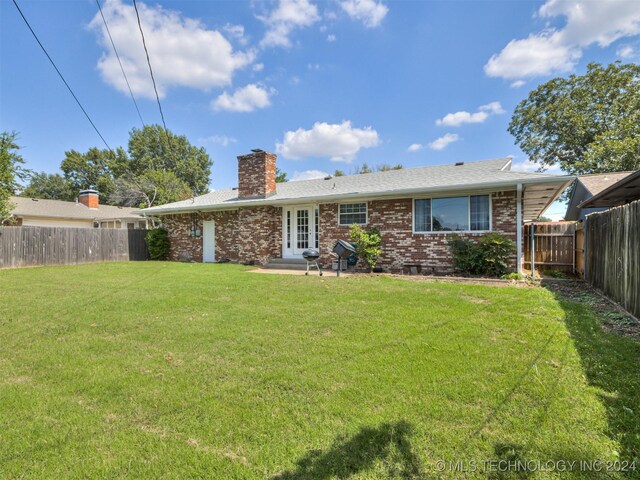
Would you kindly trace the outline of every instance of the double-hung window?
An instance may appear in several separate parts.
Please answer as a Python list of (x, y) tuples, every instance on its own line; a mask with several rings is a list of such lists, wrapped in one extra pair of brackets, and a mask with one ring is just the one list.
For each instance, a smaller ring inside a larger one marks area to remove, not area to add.
[(366, 202), (361, 203), (339, 204), (339, 225), (366, 224), (367, 222), (367, 206)]
[(423, 199), (414, 199), (414, 231), (418, 233), (431, 232), (462, 231), (485, 231), (490, 230), (490, 195), (475, 195), (470, 196)]

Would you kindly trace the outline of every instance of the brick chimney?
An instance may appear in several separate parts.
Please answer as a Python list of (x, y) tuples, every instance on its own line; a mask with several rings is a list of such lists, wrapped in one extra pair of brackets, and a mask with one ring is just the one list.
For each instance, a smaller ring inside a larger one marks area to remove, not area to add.
[(79, 192), (78, 201), (87, 207), (91, 209), (98, 209), (99, 203), (99, 192), (96, 190), (86, 189), (88, 190), (83, 190)]
[(266, 198), (276, 193), (276, 161), (277, 155), (257, 149), (253, 149), (251, 154), (238, 156), (238, 194), (240, 198)]

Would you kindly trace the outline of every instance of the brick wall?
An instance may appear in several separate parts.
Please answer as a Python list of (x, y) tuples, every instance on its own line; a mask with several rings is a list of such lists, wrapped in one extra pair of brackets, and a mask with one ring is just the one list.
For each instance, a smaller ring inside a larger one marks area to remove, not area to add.
[(238, 161), (238, 195), (242, 198), (264, 198), (276, 193), (276, 155), (268, 152), (260, 151), (254, 153), (237, 157)]
[(203, 221), (208, 220), (215, 220), (216, 261), (226, 260), (241, 263), (265, 264), (272, 258), (281, 256), (282, 222), (282, 208), (269, 206), (246, 208), (230, 211), (210, 212), (198, 213), (193, 215), (189, 214), (168, 215), (162, 218), (169, 232), (170, 248), (169, 259), (175, 261), (189, 261), (202, 262), (202, 246), (203, 238), (190, 237), (189, 232), (195, 219), (197, 229), (203, 230)]
[[(382, 253), (378, 263), (386, 271), (402, 271), (404, 263), (414, 263), (422, 265), (424, 273), (449, 273), (453, 271), (453, 264), (447, 240), (447, 235), (442, 233), (430, 234), (412, 234), (412, 199), (368, 201), (368, 227), (374, 226), (379, 229), (382, 237)], [(319, 211), (321, 261), (324, 267), (330, 267), (332, 259), (330, 253), (337, 238), (349, 239), (349, 226), (338, 226), (338, 204), (321, 204)], [(492, 195), (492, 230), (503, 233), (516, 242), (516, 201), (515, 192), (497, 192)], [(482, 233), (466, 233), (460, 235), (471, 239), (480, 237)], [(516, 268), (516, 257), (514, 253), (511, 260), (512, 268)], [(357, 268), (364, 268), (364, 264), (359, 264)]]
[[(412, 234), (412, 199), (397, 199), (392, 200), (377, 200), (368, 202), (368, 226), (376, 226), (382, 234), (382, 254), (378, 264), (387, 271), (402, 271), (404, 263), (422, 264), (424, 273), (448, 273), (454, 270), (446, 233)], [(199, 213), (194, 216), (197, 226), (202, 232), (202, 221), (215, 220), (216, 260), (228, 259), (233, 262), (265, 264), (272, 258), (282, 257), (282, 208), (270, 207), (249, 207), (231, 211)], [(170, 260), (202, 262), (202, 238), (188, 237), (193, 218), (188, 214), (164, 216), (163, 220), (168, 229), (171, 245)], [(338, 204), (320, 204), (319, 209), (319, 218), (321, 262), (325, 268), (329, 268), (333, 258), (330, 253), (337, 238), (349, 239), (349, 226), (338, 226)], [(497, 192), (492, 195), (492, 230), (503, 233), (516, 242), (516, 201), (515, 192)], [(466, 233), (461, 235), (468, 238), (479, 238), (482, 233)], [(517, 265), (515, 253), (511, 259), (512, 269)]]

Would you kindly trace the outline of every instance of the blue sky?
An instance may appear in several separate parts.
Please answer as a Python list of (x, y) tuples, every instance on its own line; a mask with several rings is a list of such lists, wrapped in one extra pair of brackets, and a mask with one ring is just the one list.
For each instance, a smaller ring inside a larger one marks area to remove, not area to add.
[[(506, 130), (513, 108), (538, 84), (559, 75), (584, 72), (588, 62), (638, 61), (640, 48), (640, 1), (469, 1), (279, 0), (270, 2), (244, 1), (182, 1), (138, 2), (168, 128), (205, 147), (214, 161), (210, 188), (236, 186), (236, 156), (257, 147), (279, 153), (278, 164), (292, 178), (306, 178), (339, 169), (349, 172), (356, 164), (402, 163), (406, 167), (514, 156), (514, 168), (534, 170)], [(56, 173), (66, 150), (104, 146), (40, 50), (10, 1), (0, 1), (0, 129), (18, 131), (28, 168)], [(105, 31), (94, 0), (56, 1), (19, 1), (24, 13), (111, 147), (126, 145), (130, 129), (141, 125)], [(160, 121), (131, 0), (103, 0), (103, 10), (146, 124)]]

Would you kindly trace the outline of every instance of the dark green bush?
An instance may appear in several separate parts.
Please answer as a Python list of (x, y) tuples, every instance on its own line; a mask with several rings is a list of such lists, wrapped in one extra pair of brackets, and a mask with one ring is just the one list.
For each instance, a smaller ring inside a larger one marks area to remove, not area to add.
[(151, 260), (164, 260), (168, 257), (170, 244), (167, 230), (163, 228), (158, 228), (147, 231), (146, 238), (145, 236)]
[(499, 277), (509, 272), (509, 258), (515, 250), (515, 243), (502, 234), (496, 233), (489, 233), (482, 236), (477, 243), (456, 234), (449, 237), (448, 243), (451, 249), (454, 261), (454, 266), (456, 270), (467, 274), (476, 275), (486, 275)]

